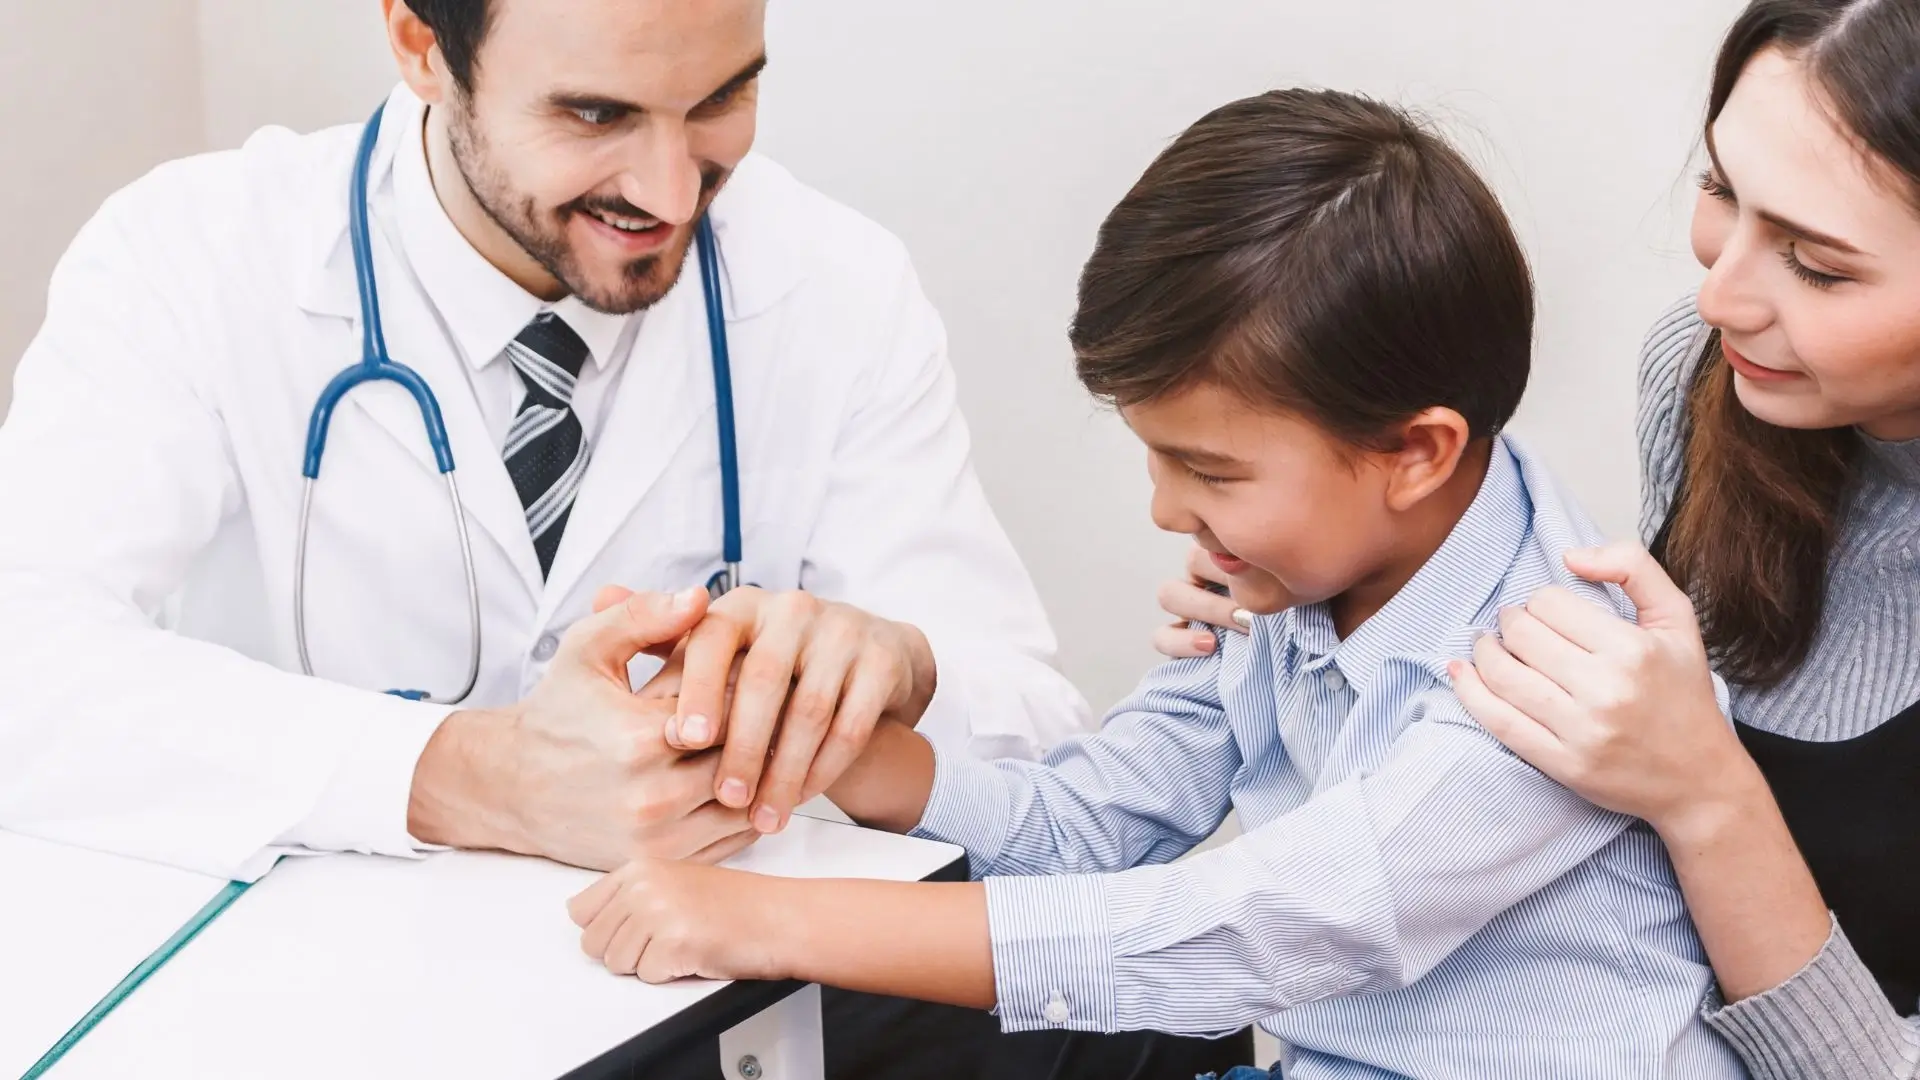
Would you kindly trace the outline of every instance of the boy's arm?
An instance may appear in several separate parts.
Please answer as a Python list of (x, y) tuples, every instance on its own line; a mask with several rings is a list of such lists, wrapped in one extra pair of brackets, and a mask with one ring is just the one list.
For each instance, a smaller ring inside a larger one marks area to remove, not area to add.
[(1173, 860), (1216, 831), (1229, 809), (1229, 786), (1242, 757), (1218, 700), (1218, 656), (1167, 664), (1149, 674), (1135, 694), (1113, 711), (1100, 733), (1068, 740), (1038, 763), (1019, 760), (983, 762), (932, 747), (925, 738), (896, 724), (878, 727), (866, 753), (826, 794), (852, 818), (865, 825), (953, 842), (966, 848), (973, 877), (1101, 872)]
[(826, 792), (830, 800), (860, 825), (897, 833), (909, 833), (920, 823), (935, 781), (935, 758), (931, 742), (911, 728), (896, 721), (884, 720), (877, 725), (864, 752)]
[(692, 976), (728, 979), (797, 979), (860, 991), (987, 1009), (995, 1004), (994, 977), (984, 887), (977, 883), (929, 883), (772, 877), (687, 862), (640, 859), (606, 875), (569, 902), (569, 915), (582, 929), (582, 949), (617, 974), (634, 974), (652, 983)]
[[(1495, 918), (1578, 866), (1631, 825), (1631, 819), (1596, 808), (1508, 753), (1467, 717), (1450, 693), (1437, 689), (1424, 697), (1389, 758), (1379, 769), (1319, 792), (1307, 803), (1228, 844), (1186, 861), (1114, 874), (990, 880), (987, 895), (999, 1011), (1004, 1029), (1154, 1030), (1203, 1034), (1231, 1031), (1260, 1018), (1316, 1000), (1406, 987), (1446, 959)], [(1166, 994), (1163, 987), (1204, 971), (1205, 994)]]

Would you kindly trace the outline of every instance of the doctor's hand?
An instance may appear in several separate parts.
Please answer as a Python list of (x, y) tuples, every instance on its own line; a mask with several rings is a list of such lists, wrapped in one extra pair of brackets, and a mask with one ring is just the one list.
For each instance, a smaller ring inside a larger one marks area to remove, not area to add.
[(569, 916), (582, 930), (581, 949), (616, 975), (634, 975), (652, 984), (693, 976), (721, 979), (772, 979), (785, 977), (778, 945), (792, 939), (792, 928), (782, 924), (792, 910), (778, 895), (789, 880), (722, 868), (641, 858), (607, 874), (568, 902)]
[(675, 714), (676, 701), (636, 697), (631, 691), (626, 665), (638, 652), (666, 653), (707, 614), (706, 593), (695, 588), (679, 595), (631, 594), (569, 628), (544, 678), (526, 699), (506, 709), (456, 711), (441, 724), (416, 764), (409, 808), (409, 831), (423, 843), (514, 851), (596, 869), (612, 868), (641, 855), (718, 861), (756, 839), (744, 811), (712, 800), (722, 755), (716, 752), (690, 754), (667, 743), (663, 733)]
[[(655, 678), (639, 691), (642, 697), (677, 693), (678, 711), (664, 732), (668, 743), (688, 751), (723, 746), (713, 790), (722, 806), (752, 809), (752, 827), (765, 834), (783, 829), (794, 807), (827, 789), (861, 754), (881, 717), (913, 726), (928, 707), (937, 679), (931, 648), (919, 629), (800, 591), (774, 593), (743, 586), (714, 602)], [(595, 604), (622, 602), (625, 590), (604, 589)]]
[(1221, 627), (1229, 631), (1244, 632), (1251, 617), (1228, 597), (1212, 590), (1209, 586), (1227, 586), (1228, 576), (1215, 565), (1207, 551), (1196, 544), (1190, 548), (1186, 562), (1187, 577), (1163, 581), (1158, 592), (1158, 604), (1179, 621), (1157, 628), (1151, 641), (1155, 650), (1168, 658), (1181, 659), (1210, 655), (1218, 648), (1215, 634), (1205, 626)]

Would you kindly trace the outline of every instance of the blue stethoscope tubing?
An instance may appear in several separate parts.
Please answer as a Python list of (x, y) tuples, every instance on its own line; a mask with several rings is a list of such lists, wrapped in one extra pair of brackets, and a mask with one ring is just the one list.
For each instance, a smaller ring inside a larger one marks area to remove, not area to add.
[[(371, 248), (367, 191), (371, 158), (378, 139), (385, 105), (366, 122), (354, 159), (349, 196), (349, 230), (360, 314), (362, 345), (360, 361), (336, 375), (321, 392), (310, 416), (302, 471), (303, 491), (296, 543), (293, 601), (296, 646), (303, 674), (314, 675), (306, 633), (305, 572), (312, 503), (334, 408), (349, 392), (364, 383), (382, 381), (398, 384), (412, 396), (421, 414), (427, 440), (446, 485), (460, 547), (468, 601), (469, 661), (466, 679), (459, 694), (438, 698), (422, 690), (390, 690), (395, 696), (450, 705), (465, 700), (477, 685), (482, 646), (479, 589), (465, 511), (458, 489), (453, 456), (440, 405), (423, 376), (389, 356), (383, 332)], [(709, 220), (703, 215), (694, 228), (714, 379), (723, 504), (722, 569), (708, 581), (708, 590), (717, 596), (740, 585), (742, 554), (739, 478), (729, 355), (717, 244)]]

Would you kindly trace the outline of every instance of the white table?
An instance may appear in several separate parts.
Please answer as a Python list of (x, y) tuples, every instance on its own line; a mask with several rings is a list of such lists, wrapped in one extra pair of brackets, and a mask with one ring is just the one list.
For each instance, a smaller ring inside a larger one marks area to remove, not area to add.
[[(512, 856), (452, 851), (417, 861), (345, 855), (285, 860), (88, 1034), (48, 1075), (48, 1080), (104, 1078), (352, 1078), (446, 1076), (474, 1080), (550, 1080), (561, 1076), (642, 1075), (648, 1058), (731, 1031), (720, 1047), (731, 1080), (741, 1053), (773, 1042), (798, 1034), (818, 1060), (818, 990), (790, 983), (686, 981), (662, 987), (610, 975), (581, 953), (564, 901), (594, 878), (589, 872)], [(913, 880), (959, 876), (965, 866), (959, 848), (797, 816), (785, 833), (764, 839), (731, 864), (775, 875)], [(40, 917), (75, 920), (63, 940), (23, 939), (19, 924), (0, 930), (0, 945), (30, 956), (24, 964), (0, 950), (0, 1000), (60, 984), (63, 972), (102, 965), (88, 954), (102, 912), (141, 903), (134, 897), (86, 898), (69, 918), (42, 899)], [(0, 847), (0, 882), (19, 887), (7, 867)], [(781, 1080), (778, 1068), (762, 1067), (763, 1080)]]

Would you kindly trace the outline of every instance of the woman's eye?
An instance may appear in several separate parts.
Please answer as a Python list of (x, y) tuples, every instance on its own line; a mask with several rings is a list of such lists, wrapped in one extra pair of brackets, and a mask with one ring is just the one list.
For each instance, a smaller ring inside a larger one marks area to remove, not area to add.
[(1815, 270), (1799, 260), (1795, 246), (1790, 244), (1782, 254), (1783, 262), (1792, 273), (1806, 283), (1820, 289), (1828, 289), (1849, 280), (1845, 277)]
[(1723, 202), (1731, 203), (1735, 201), (1734, 194), (1731, 188), (1719, 180), (1712, 170), (1708, 169), (1701, 172), (1697, 178), (1698, 186), (1710, 197)]

